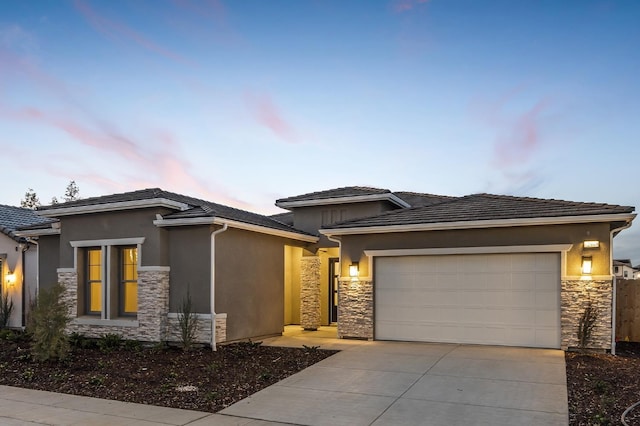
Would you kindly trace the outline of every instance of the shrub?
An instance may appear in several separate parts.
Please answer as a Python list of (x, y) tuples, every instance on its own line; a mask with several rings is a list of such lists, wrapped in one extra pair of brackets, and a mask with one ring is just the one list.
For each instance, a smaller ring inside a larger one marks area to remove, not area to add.
[(177, 327), (179, 332), (180, 340), (183, 350), (187, 351), (191, 349), (194, 345), (198, 330), (197, 315), (193, 310), (192, 302), (189, 290), (187, 288), (187, 295), (183, 300), (178, 313), (178, 323)]
[(55, 360), (62, 360), (66, 358), (69, 352), (69, 344), (65, 329), (70, 320), (68, 313), (68, 305), (62, 298), (64, 291), (62, 284), (57, 283), (50, 289), (43, 289), (38, 293), (35, 304), (32, 309), (29, 317), (28, 330), (32, 337), (32, 353), (35, 359), (40, 361)]
[(12, 313), (14, 309), (14, 305), (13, 301), (6, 291), (5, 293), (0, 292), (0, 329), (5, 328), (9, 325), (9, 321)]
[(579, 321), (577, 335), (580, 349), (584, 351), (591, 339), (593, 330), (595, 327), (599, 312), (591, 300), (588, 300), (587, 304), (581, 317)]
[(113, 333), (107, 333), (102, 336), (98, 341), (98, 346), (101, 351), (105, 353), (111, 352), (121, 347), (123, 343), (123, 339), (120, 335)]

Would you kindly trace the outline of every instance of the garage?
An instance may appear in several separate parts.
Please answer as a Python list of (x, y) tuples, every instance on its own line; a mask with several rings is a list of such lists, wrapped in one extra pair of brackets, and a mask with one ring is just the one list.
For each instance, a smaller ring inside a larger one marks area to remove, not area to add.
[(507, 254), (468, 254), (376, 257), (374, 261), (374, 339), (389, 340), (463, 343), (554, 348), (560, 348), (560, 253), (511, 253)]

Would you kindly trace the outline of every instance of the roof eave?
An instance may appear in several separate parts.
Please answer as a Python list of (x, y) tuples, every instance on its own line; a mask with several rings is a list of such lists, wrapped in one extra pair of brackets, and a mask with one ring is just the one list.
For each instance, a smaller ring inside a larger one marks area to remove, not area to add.
[(138, 200), (110, 203), (98, 204), (79, 206), (55, 208), (55, 207), (43, 210), (36, 211), (37, 214), (44, 217), (56, 217), (83, 214), (116, 211), (155, 207), (163, 207), (175, 210), (183, 211), (189, 209), (189, 205), (184, 203), (165, 198), (155, 198), (151, 199)]
[(52, 228), (47, 228), (28, 230), (15, 231), (14, 234), (18, 237), (35, 237), (51, 235), (60, 235), (61, 231), (61, 228), (56, 228), (50, 227)]
[(354, 196), (338, 197), (293, 201), (276, 201), (275, 205), (282, 208), (290, 210), (291, 208), (316, 206), (338, 204), (357, 203), (375, 201), (388, 201), (400, 207), (405, 208), (411, 207), (409, 204), (392, 193), (385, 193), (381, 194), (360, 195)]
[(428, 231), (463, 229), (472, 229), (493, 228), (526, 226), (555, 225), (577, 223), (612, 222), (617, 221), (624, 221), (630, 224), (636, 216), (636, 214), (624, 213), (620, 214), (594, 215), (563, 216), (559, 217), (525, 218), (469, 221), (445, 222), (415, 224), (405, 225), (385, 225), (369, 226), (346, 228), (333, 228), (321, 229), (320, 233), (326, 236), (358, 234), (369, 234), (403, 232)]
[(153, 224), (158, 227), (192, 226), (201, 225), (227, 225), (233, 228), (239, 229), (271, 235), (298, 240), (305, 242), (314, 243), (318, 242), (319, 238), (312, 236), (290, 231), (282, 230), (223, 218), (211, 217), (184, 218), (178, 219), (158, 219), (153, 221)]

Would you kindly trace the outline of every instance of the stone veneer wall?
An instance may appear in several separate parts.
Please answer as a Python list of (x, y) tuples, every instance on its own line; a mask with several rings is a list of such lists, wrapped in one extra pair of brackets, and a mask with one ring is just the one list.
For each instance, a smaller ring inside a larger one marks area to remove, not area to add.
[(594, 349), (611, 350), (612, 328), (612, 290), (613, 282), (609, 280), (588, 281), (582, 280), (563, 280), (561, 284), (561, 346), (563, 350), (579, 346), (577, 334), (578, 324), (590, 299), (598, 311), (596, 324), (592, 333), (592, 337), (588, 347)]
[(373, 281), (362, 281), (340, 280), (338, 292), (339, 301), (338, 306), (338, 338), (359, 338), (371, 340), (374, 338), (374, 332), (373, 325), (374, 321), (373, 310)]
[[(199, 315), (197, 319), (197, 331), (195, 340), (197, 343), (210, 344), (211, 342), (211, 322), (210, 315)], [(174, 342), (179, 342), (181, 341), (177, 314), (169, 314), (167, 328), (167, 341)], [(222, 313), (220, 314), (216, 314), (215, 324), (216, 330), (216, 343), (221, 343), (226, 341), (226, 328), (227, 314)]]
[(143, 270), (141, 267), (138, 271), (138, 311), (136, 319), (123, 318), (125, 319), (102, 320), (90, 317), (84, 318), (78, 317), (77, 306), (77, 297), (78, 281), (76, 272), (58, 272), (59, 282), (63, 284), (65, 288), (64, 298), (70, 305), (70, 315), (73, 319), (67, 328), (67, 332), (77, 332), (90, 337), (100, 337), (108, 333), (118, 334), (125, 339), (153, 342), (159, 342), (166, 339), (167, 317), (169, 302), (169, 270)]
[(321, 258), (313, 256), (301, 257), (301, 278), (300, 301), (300, 311), (301, 326), (306, 330), (317, 330), (321, 323), (321, 307), (320, 303), (321, 299), (320, 276)]

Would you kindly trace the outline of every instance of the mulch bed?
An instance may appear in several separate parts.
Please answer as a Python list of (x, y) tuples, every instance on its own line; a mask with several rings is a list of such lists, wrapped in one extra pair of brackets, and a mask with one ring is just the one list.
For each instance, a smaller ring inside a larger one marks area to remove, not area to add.
[[(621, 414), (630, 406), (640, 400), (640, 343), (630, 342), (617, 342), (617, 356), (606, 354), (585, 354), (574, 352), (566, 352), (569, 413), (569, 422), (571, 426), (594, 425), (616, 425), (621, 424)], [(632, 411), (626, 418), (629, 425), (640, 425), (640, 406)]]
[(216, 412), (333, 354), (338, 351), (320, 350), (314, 347), (300, 348), (287, 348), (262, 346), (258, 343), (245, 342), (222, 346), (216, 352), (203, 348), (186, 351), (169, 347), (143, 348), (135, 344), (101, 349), (92, 344), (87, 348), (75, 348), (65, 362), (38, 362), (32, 359), (29, 348), (30, 342), (23, 336), (0, 339), (0, 385), (6, 385), (108, 399), (209, 412)]

